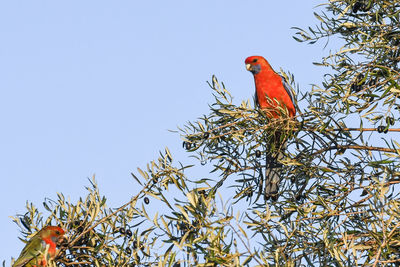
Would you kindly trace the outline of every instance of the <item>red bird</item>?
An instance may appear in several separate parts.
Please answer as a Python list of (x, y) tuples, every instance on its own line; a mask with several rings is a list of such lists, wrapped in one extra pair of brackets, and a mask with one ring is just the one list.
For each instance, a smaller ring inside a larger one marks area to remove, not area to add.
[[(274, 71), (266, 59), (260, 56), (251, 56), (245, 59), (246, 69), (253, 74), (255, 82), (255, 96), (256, 102), (261, 109), (267, 109), (266, 115), (272, 118), (278, 118), (284, 114), (277, 108), (279, 107), (286, 108), (290, 117), (294, 117), (296, 113), (294, 102), (294, 97), (290, 87), (284, 78)], [(267, 166), (265, 177), (266, 179), (265, 184), (264, 195), (266, 199), (272, 198), (277, 199), (278, 187), (280, 180), (278, 170), (279, 172), (279, 164), (277, 160), (283, 158), (283, 153), (278, 152), (276, 156), (272, 156), (271, 152), (267, 152)], [(279, 140), (279, 133), (277, 133), (274, 139)], [(276, 112), (272, 111), (276, 108)]]
[[(294, 102), (294, 97), (290, 88), (285, 79), (274, 71), (266, 59), (260, 56), (252, 56), (245, 59), (246, 69), (253, 73), (255, 82), (256, 92), (255, 91), (257, 103), (261, 109), (269, 109), (277, 107), (275, 100), (279, 102), (282, 106), (287, 108), (290, 117), (294, 117), (296, 113)], [(279, 117), (279, 113), (273, 113), (273, 117), (277, 118)], [(267, 96), (273, 101), (269, 101), (266, 97)]]

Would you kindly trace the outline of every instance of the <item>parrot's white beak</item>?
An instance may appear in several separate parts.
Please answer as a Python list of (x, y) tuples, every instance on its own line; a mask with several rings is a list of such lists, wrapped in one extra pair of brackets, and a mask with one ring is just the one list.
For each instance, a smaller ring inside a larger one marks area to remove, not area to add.
[(246, 69), (249, 71), (251, 71), (251, 64), (246, 64)]

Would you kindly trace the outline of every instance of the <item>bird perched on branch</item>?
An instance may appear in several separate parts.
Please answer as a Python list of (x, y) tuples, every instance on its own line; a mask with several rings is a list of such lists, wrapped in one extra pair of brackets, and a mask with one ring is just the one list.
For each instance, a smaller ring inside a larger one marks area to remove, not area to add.
[[(294, 117), (296, 113), (294, 98), (294, 96), (290, 87), (284, 78), (274, 71), (266, 59), (260, 56), (251, 56), (245, 59), (246, 69), (253, 74), (255, 83), (255, 100), (260, 109), (264, 110), (267, 116), (272, 119), (281, 117), (286, 113), (290, 117)], [(279, 171), (280, 163), (277, 161), (283, 158), (282, 150), (286, 144), (286, 139), (280, 146), (280, 150), (273, 153), (267, 149), (264, 195), (265, 199), (277, 199), (278, 187), (280, 182)], [(282, 142), (279, 131), (274, 134), (273, 142)], [(282, 110), (286, 110), (287, 112), (282, 112)]]
[(18, 259), (14, 263), (11, 267), (34, 267), (47, 266), (47, 260), (52, 259), (56, 256), (57, 252), (56, 246), (58, 241), (62, 238), (65, 232), (61, 227), (55, 226), (46, 226), (34, 235), (28, 242), (22, 251)]

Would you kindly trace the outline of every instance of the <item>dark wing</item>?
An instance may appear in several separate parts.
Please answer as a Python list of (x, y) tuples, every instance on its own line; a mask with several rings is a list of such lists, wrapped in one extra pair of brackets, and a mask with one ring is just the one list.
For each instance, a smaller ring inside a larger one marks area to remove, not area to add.
[(292, 102), (294, 106), (296, 106), (295, 103), (295, 98), (291, 87), (285, 78), (281, 75), (280, 75), (282, 79), (282, 83)]
[(255, 102), (257, 107), (259, 107), (258, 97), (256, 88), (255, 90), (254, 99)]

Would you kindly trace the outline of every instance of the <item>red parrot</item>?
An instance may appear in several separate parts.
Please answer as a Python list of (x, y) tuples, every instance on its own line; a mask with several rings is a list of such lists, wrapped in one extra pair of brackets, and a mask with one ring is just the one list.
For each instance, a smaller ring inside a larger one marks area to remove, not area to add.
[[(245, 59), (246, 69), (253, 74), (255, 82), (255, 96), (256, 102), (261, 109), (269, 109), (266, 113), (271, 119), (278, 118), (284, 114), (278, 109), (278, 105), (283, 108), (287, 109), (289, 117), (294, 117), (296, 113), (294, 102), (294, 96), (290, 87), (284, 78), (275, 72), (265, 58), (260, 56), (251, 56)], [(279, 166), (278, 159), (283, 158), (283, 154), (280, 150), (274, 157), (270, 152), (267, 152), (267, 158), (264, 195), (266, 199), (272, 198), (277, 199), (278, 187), (280, 180), (278, 170), (279, 172)], [(274, 140), (280, 140), (280, 134), (276, 133)], [(272, 111), (276, 108), (276, 112)], [(281, 146), (284, 147), (285, 143)]]
[[(32, 267), (47, 266), (47, 261), (49, 258), (52, 259), (56, 256), (57, 251), (56, 246), (57, 241), (62, 238), (65, 232), (61, 227), (55, 226), (46, 226), (34, 235), (28, 242), (22, 251), (18, 259), (14, 263), (11, 267)], [(48, 257), (45, 260), (44, 255), (47, 247), (48, 247), (47, 252)]]

